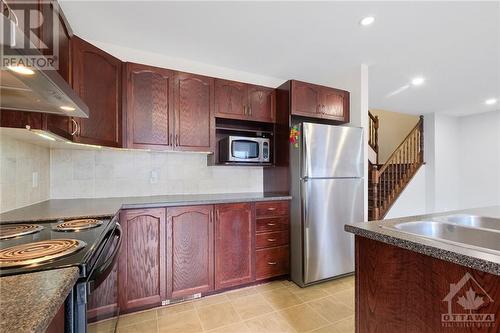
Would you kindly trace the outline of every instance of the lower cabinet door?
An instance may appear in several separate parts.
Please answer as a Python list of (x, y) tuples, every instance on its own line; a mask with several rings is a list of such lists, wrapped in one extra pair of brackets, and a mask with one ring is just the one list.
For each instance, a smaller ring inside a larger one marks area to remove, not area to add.
[(251, 282), (255, 280), (255, 212), (254, 205), (249, 203), (237, 203), (235, 204), (226, 204), (216, 205), (215, 210), (216, 214), (215, 233), (216, 237), (215, 242), (215, 288), (220, 289)]
[(213, 260), (214, 256), (213, 245), (214, 228), (213, 217), (213, 205), (205, 205), (203, 206), (194, 206), (167, 208), (167, 299), (174, 299), (201, 293), (212, 291), (214, 288), (214, 277)]
[(162, 300), (166, 300), (166, 279), (165, 258), (166, 236), (165, 208), (156, 209), (125, 210), (121, 212), (120, 221), (123, 232), (122, 246), (118, 260), (119, 266), (118, 280), (120, 312), (129, 312), (161, 305)]

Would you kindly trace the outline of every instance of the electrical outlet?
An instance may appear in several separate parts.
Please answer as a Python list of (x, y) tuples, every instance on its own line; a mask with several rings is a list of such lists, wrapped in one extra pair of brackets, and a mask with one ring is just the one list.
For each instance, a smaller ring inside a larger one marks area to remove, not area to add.
[(156, 170), (152, 170), (151, 173), (150, 178), (150, 182), (151, 184), (155, 184), (158, 183), (158, 172)]
[(37, 188), (38, 186), (38, 171), (37, 173), (36, 171), (32, 173), (32, 188)]

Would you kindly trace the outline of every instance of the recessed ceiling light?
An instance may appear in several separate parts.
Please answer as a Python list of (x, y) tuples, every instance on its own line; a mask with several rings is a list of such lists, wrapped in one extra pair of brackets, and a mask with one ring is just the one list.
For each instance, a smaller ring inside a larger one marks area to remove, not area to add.
[(7, 66), (8, 69), (19, 74), (26, 75), (33, 75), (35, 72), (33, 70), (22, 65), (18, 65), (16, 66)]
[(65, 111), (74, 111), (77, 110), (73, 107), (69, 106), (60, 106), (60, 110), (61, 109)]
[(493, 105), (497, 103), (497, 99), (493, 98), (489, 98), (491, 99), (487, 99), (485, 102), (486, 105)]
[(412, 79), (411, 83), (413, 84), (411, 85), (417, 86), (422, 85), (424, 83), (425, 79), (422, 77), (417, 77), (413, 79)]
[(371, 16), (366, 16), (368, 17), (364, 17), (360, 22), (360, 23), (362, 26), (366, 26), (370, 25), (375, 21), (375, 17)]

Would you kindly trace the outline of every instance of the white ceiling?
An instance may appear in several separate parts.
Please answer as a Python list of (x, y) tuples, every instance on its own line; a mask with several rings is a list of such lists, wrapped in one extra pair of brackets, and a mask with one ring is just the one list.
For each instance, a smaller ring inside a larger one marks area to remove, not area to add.
[[(498, 109), (499, 105), (486, 107), (483, 100), (493, 97), (500, 99), (500, 2), (276, 2), (149, 2), (141, 1), (111, 2), (69, 1), (65, 0), (61, 5), (75, 33), (87, 39), (239, 70), (275, 78), (288, 79), (294, 78), (327, 85), (350, 69), (362, 63), (370, 65), (369, 74), (370, 108), (382, 109), (412, 113), (445, 112), (455, 114), (466, 114)], [(422, 86), (402, 89), (416, 75), (425, 76), (426, 82)], [(358, 20), (368, 15), (376, 16), (373, 26), (361, 27)]]

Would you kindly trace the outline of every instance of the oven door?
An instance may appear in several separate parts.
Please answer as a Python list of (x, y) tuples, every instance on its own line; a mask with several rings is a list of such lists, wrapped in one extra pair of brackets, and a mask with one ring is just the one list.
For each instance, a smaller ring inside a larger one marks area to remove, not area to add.
[(115, 332), (119, 314), (117, 280), (117, 259), (122, 240), (122, 231), (120, 226), (117, 222), (116, 226), (101, 252), (99, 260), (89, 278), (86, 285), (87, 293), (87, 332), (101, 331), (110, 332)]
[(232, 139), (230, 143), (230, 160), (238, 162), (261, 162), (261, 156), (260, 141), (249, 138), (243, 139)]

